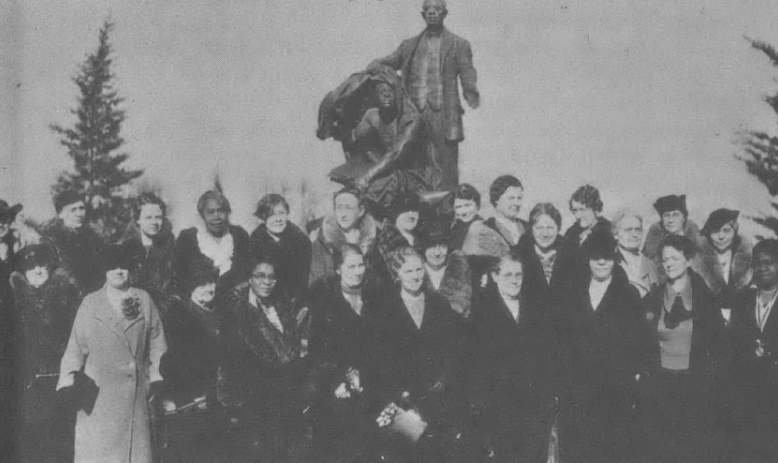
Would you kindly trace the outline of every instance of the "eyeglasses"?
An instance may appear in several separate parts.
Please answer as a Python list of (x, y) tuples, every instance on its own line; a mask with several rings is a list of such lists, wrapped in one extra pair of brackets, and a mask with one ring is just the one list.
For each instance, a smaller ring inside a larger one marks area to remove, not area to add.
[(252, 278), (261, 282), (265, 282), (273, 284), (277, 282), (277, 276), (274, 274), (269, 275), (265, 274), (253, 274)]

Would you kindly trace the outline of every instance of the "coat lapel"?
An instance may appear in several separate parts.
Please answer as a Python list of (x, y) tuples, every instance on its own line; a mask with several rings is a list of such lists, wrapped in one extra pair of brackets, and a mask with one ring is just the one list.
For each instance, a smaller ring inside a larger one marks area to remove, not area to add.
[(93, 315), (98, 321), (104, 325), (118, 337), (122, 343), (126, 345), (128, 349), (132, 350), (129, 342), (125, 334), (125, 327), (123, 323), (123, 318), (120, 318), (108, 300), (105, 292), (105, 288), (99, 290), (99, 298), (96, 302), (96, 306)]
[(449, 30), (444, 28), (441, 36), (440, 57), (439, 68), (442, 77), (442, 72), (445, 60), (447, 55), (451, 49), (454, 43), (454, 36)]

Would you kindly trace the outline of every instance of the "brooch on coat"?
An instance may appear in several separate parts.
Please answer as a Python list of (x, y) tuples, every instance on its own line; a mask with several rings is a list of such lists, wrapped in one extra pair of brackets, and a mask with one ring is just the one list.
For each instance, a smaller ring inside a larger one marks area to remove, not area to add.
[(140, 313), (140, 300), (137, 295), (132, 294), (122, 299), (122, 310), (124, 317), (128, 320), (133, 320), (137, 318)]

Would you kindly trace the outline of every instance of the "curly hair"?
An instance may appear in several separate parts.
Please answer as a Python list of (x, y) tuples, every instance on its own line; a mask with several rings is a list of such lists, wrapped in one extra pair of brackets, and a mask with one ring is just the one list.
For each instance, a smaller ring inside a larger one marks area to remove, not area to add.
[(167, 213), (167, 205), (163, 200), (153, 193), (145, 192), (137, 196), (132, 203), (132, 216), (134, 221), (138, 221), (140, 217), (141, 211), (143, 206), (149, 204), (158, 205), (162, 211), (164, 217)]
[(560, 229), (562, 221), (561, 214), (557, 208), (553, 204), (549, 203), (539, 203), (534, 206), (529, 215), (530, 226), (533, 227), (537, 222), (541, 216), (546, 215), (550, 217), (557, 225)]
[(490, 197), (490, 202), (495, 207), (497, 203), (502, 195), (506, 192), (508, 188), (513, 187), (523, 188), (521, 181), (512, 175), (502, 175), (493, 181), (490, 187), (489, 193)]
[(691, 260), (696, 254), (696, 247), (693, 241), (685, 236), (673, 235), (669, 235), (662, 240), (659, 250), (661, 255), (666, 247), (670, 247), (682, 253), (687, 260)]
[(524, 258), (519, 251), (518, 247), (514, 247), (507, 253), (501, 254), (498, 258), (494, 258), (491, 263), (490, 268), (491, 273), (499, 274), (504, 264), (511, 262), (515, 262), (521, 264), (522, 268), (525, 268)]
[(614, 214), (611, 222), (612, 226), (612, 231), (615, 237), (617, 235), (620, 229), (621, 222), (628, 218), (633, 218), (637, 219), (640, 223), (642, 228), (644, 223), (642, 215), (636, 211), (631, 209), (621, 209)]
[(470, 200), (475, 202), (476, 206), (480, 208), (481, 204), (481, 196), (477, 189), (471, 185), (467, 183), (462, 183), (455, 188), (454, 193), (454, 198), (457, 199)]
[(570, 209), (572, 210), (572, 203), (576, 202), (585, 206), (597, 213), (602, 212), (603, 206), (599, 190), (592, 186), (587, 184), (578, 188), (573, 194), (569, 202)]
[(778, 240), (774, 239), (765, 239), (756, 244), (753, 248), (752, 255), (756, 256), (759, 254), (765, 254), (770, 256), (774, 259), (778, 260)]
[(391, 252), (387, 257), (387, 267), (394, 281), (397, 282), (398, 280), (399, 271), (402, 266), (409, 258), (414, 257), (418, 258), (421, 262), (425, 261), (416, 249), (410, 246), (402, 246)]
[(358, 207), (365, 207), (365, 199), (358, 189), (351, 187), (344, 187), (333, 194), (333, 205), (338, 197), (344, 194), (348, 194), (354, 196), (358, 201)]
[(335, 269), (339, 269), (342, 265), (347, 255), (352, 254), (364, 257), (362, 250), (357, 245), (349, 243), (342, 243), (341, 245), (337, 246), (334, 250), (332, 255), (334, 267)]
[(267, 194), (260, 199), (255, 210), (254, 215), (264, 221), (273, 214), (276, 206), (282, 204), (288, 215), (290, 209), (289, 204), (283, 196), (279, 194), (271, 193), (272, 194)]

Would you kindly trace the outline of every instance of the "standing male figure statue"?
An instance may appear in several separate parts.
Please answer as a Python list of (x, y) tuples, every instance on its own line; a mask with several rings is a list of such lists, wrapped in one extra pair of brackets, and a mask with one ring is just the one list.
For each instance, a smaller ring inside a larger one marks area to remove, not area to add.
[(385, 57), (374, 60), (367, 69), (374, 69), (383, 65), (402, 71), (402, 78), (408, 94), (429, 126), (433, 159), (442, 173), (441, 190), (452, 191), (458, 183), (458, 145), (464, 138), (462, 119), (463, 110), (459, 94), (457, 79), (461, 82), (463, 97), (473, 110), (479, 106), (479, 93), (477, 87), (477, 73), (472, 64), (472, 51), (468, 41), (454, 34), (443, 26), (447, 12), (445, 0), (424, 0), (421, 13), (427, 27), (420, 35), (403, 41), (395, 52)]

